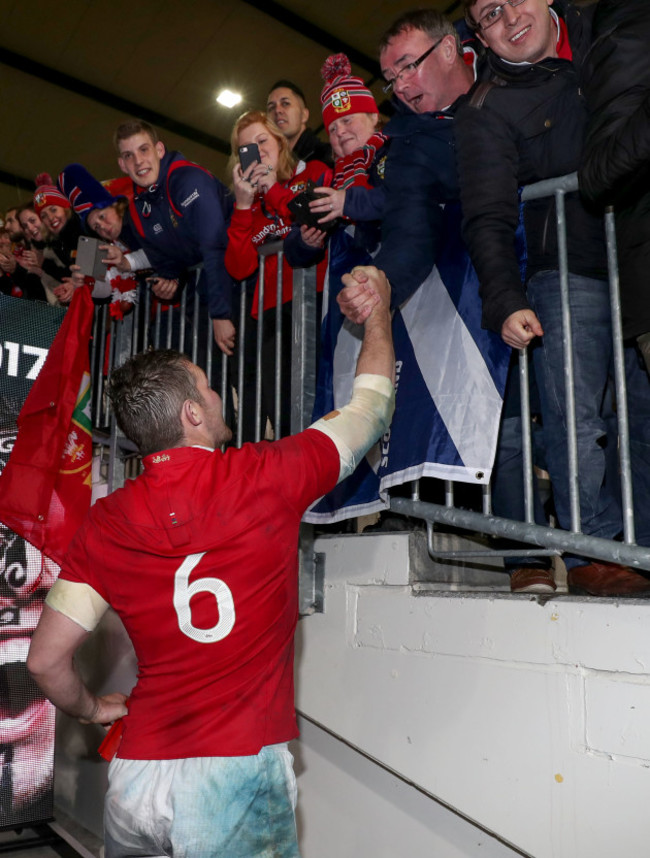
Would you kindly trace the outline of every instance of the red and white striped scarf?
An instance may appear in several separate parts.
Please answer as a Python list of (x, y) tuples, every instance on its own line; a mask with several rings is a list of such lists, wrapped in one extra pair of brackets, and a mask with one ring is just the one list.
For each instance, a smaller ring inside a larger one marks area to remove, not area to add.
[(336, 189), (345, 189), (351, 186), (371, 187), (368, 180), (368, 175), (377, 151), (384, 145), (388, 138), (383, 132), (375, 132), (361, 148), (336, 160), (332, 185)]

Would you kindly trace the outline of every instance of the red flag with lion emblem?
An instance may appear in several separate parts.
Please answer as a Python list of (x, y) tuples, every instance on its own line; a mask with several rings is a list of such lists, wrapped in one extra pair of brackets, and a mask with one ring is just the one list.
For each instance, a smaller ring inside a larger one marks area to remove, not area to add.
[(60, 565), (70, 542), (91, 504), (92, 431), (90, 413), (90, 378), (89, 349), (94, 307), (89, 289), (85, 286), (75, 291), (70, 307), (52, 344), (45, 362), (32, 386), (18, 417), (18, 434), (9, 460), (0, 477), (0, 520), (18, 534)]

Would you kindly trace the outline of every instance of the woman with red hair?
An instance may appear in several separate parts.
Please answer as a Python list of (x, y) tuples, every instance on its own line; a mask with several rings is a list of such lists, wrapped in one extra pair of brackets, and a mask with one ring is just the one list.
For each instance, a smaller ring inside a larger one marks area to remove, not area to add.
[[(310, 179), (314, 184), (329, 184), (331, 172), (324, 163), (317, 161), (297, 161), (280, 129), (262, 111), (248, 111), (237, 120), (231, 135), (231, 163), (235, 204), (228, 232), (229, 243), (225, 255), (226, 268), (236, 280), (245, 280), (259, 269), (258, 249), (267, 242), (283, 239), (289, 233), (293, 217), (287, 204), (298, 194), (305, 190)], [(265, 265), (263, 311), (264, 338), (263, 342), (262, 419), (272, 415), (275, 383), (275, 356), (274, 343), (277, 294), (276, 290), (278, 257), (274, 255), (266, 258)], [(281, 371), (281, 400), (283, 404), (280, 427), (275, 427), (276, 436), (288, 434), (290, 421), (291, 311), (293, 272), (287, 262), (283, 260), (282, 274), (283, 356)], [(242, 170), (237, 154), (240, 146), (256, 144), (261, 158)], [(258, 278), (253, 299), (252, 316), (258, 318), (260, 286)], [(247, 402), (244, 408), (249, 418), (249, 407)]]

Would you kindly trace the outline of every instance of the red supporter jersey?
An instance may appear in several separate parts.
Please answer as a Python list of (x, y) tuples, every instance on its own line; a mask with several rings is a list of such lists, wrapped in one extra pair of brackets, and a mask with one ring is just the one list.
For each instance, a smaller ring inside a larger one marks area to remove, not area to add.
[[(305, 163), (300, 161), (293, 176), (282, 183), (276, 182), (265, 195), (264, 204), (258, 195), (249, 209), (234, 208), (228, 230), (228, 243), (225, 254), (225, 267), (234, 279), (242, 280), (252, 275), (259, 268), (258, 247), (273, 239), (284, 239), (289, 232), (293, 221), (293, 216), (288, 208), (289, 200), (306, 190), (309, 179), (317, 184), (331, 185), (332, 170), (319, 160)], [(277, 255), (266, 257), (264, 285), (264, 311), (277, 306)], [(292, 300), (293, 286), (293, 270), (284, 258), (282, 274), (282, 304)], [(327, 262), (325, 258), (317, 266), (317, 291), (322, 293)], [(252, 317), (258, 318), (259, 277), (253, 299)]]
[(290, 740), (298, 734), (295, 717), (293, 682), (293, 638), (298, 615), (297, 552), (299, 522), (307, 506), (337, 483), (340, 460), (332, 440), (316, 430), (307, 431), (272, 443), (250, 444), (223, 453), (192, 447), (175, 448), (145, 457), (143, 474), (92, 507), (67, 554), (60, 578), (89, 584), (118, 612), (129, 634), (138, 659), (138, 680), (131, 697), (118, 756), (127, 759), (169, 759), (257, 754), (263, 746)]

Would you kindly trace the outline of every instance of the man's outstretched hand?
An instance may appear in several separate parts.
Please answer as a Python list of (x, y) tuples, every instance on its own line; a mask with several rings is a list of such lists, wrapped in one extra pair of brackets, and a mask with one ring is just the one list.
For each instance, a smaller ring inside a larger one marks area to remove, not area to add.
[(377, 305), (382, 304), (386, 309), (390, 309), (390, 286), (384, 272), (373, 266), (356, 266), (350, 274), (343, 275), (342, 280), (344, 288), (336, 298), (342, 313), (354, 324), (363, 324), (368, 318)]

